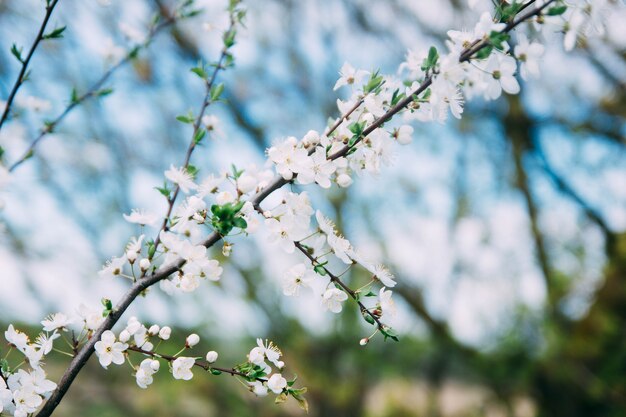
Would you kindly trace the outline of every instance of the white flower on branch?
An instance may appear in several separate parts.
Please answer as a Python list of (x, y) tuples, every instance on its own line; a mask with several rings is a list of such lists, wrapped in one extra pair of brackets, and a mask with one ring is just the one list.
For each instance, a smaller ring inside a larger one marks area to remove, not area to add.
[(143, 225), (151, 226), (155, 226), (159, 220), (159, 218), (157, 215), (142, 209), (132, 209), (130, 215), (123, 214), (124, 219), (128, 222)]
[(13, 405), (13, 396), (12, 391), (8, 389), (4, 379), (0, 378), (0, 414), (6, 409)]
[(137, 370), (135, 375), (137, 384), (140, 388), (145, 389), (153, 383), (153, 376), (159, 369), (160, 365), (159, 361), (152, 359), (148, 358), (143, 360)]
[(15, 347), (21, 351), (25, 349), (29, 342), (29, 337), (24, 333), (14, 328), (14, 327), (11, 323), (8, 328), (4, 334), (5, 338), (9, 344)]
[(312, 164), (312, 160), (310, 159), (306, 150), (297, 146), (299, 141), (294, 137), (289, 137), (282, 142), (275, 145), (268, 149), (267, 153), (269, 158), (276, 166), (276, 171), (286, 180), (291, 180), (294, 175), (306, 170), (311, 169)]
[(487, 73), (484, 78), (486, 85), (484, 92), (485, 98), (494, 100), (500, 97), (502, 90), (510, 94), (516, 94), (521, 90), (518, 82), (514, 75), (516, 71), (516, 60), (511, 56), (500, 53), (492, 53), (489, 57), (483, 69)]
[(322, 296), (322, 306), (328, 310), (334, 313), (340, 313), (342, 310), (342, 303), (346, 301), (348, 297), (346, 293), (336, 288), (332, 288), (326, 290)]
[(191, 190), (194, 190), (198, 188), (197, 184), (193, 180), (192, 176), (184, 167), (176, 168), (172, 165), (170, 165), (170, 169), (164, 172), (164, 174), (167, 179), (179, 186), (182, 192), (187, 193)]
[(310, 284), (316, 277), (315, 272), (305, 264), (301, 263), (292, 267), (283, 274), (283, 293), (287, 296), (298, 296), (299, 294), (300, 288), (310, 286)]
[(106, 369), (111, 363), (119, 365), (123, 364), (125, 360), (124, 353), (129, 345), (125, 343), (117, 342), (115, 334), (112, 331), (108, 330), (102, 333), (101, 340), (94, 344), (96, 354), (102, 367)]
[(99, 276), (103, 278), (113, 278), (118, 276), (122, 274), (123, 270), (123, 266), (127, 263), (127, 257), (114, 257), (109, 260), (106, 263), (103, 267), (98, 273)]
[(270, 390), (276, 394), (280, 394), (287, 386), (287, 380), (280, 374), (274, 374), (269, 377), (267, 382), (267, 386), (269, 390)]
[(383, 287), (379, 292), (379, 298), (378, 302), (383, 313), (386, 317), (390, 316), (392, 317), (396, 315), (397, 309), (394, 301), (392, 297), (393, 292)]
[(184, 380), (190, 380), (193, 378), (193, 374), (191, 370), (195, 363), (195, 359), (190, 357), (177, 357), (172, 363), (172, 374), (175, 379)]
[(334, 86), (333, 90), (337, 90), (343, 86), (348, 85), (360, 84), (363, 78), (367, 76), (370, 72), (363, 70), (356, 70), (353, 66), (346, 62), (345, 62), (339, 71), (340, 77)]
[(82, 319), (87, 330), (96, 330), (104, 320), (101, 311), (96, 310), (89, 307), (84, 304), (80, 304), (77, 312), (79, 317)]
[(312, 164), (298, 174), (297, 181), (301, 184), (309, 184), (315, 182), (322, 188), (330, 188), (331, 184), (330, 177), (335, 172), (336, 168), (332, 161), (329, 161), (326, 156), (326, 150), (322, 147), (317, 147), (314, 152), (310, 157)]
[(515, 46), (514, 51), (515, 56), (520, 62), (520, 73), (523, 79), (527, 80), (531, 75), (538, 76), (540, 72), (539, 67), (539, 60), (544, 52), (545, 48), (542, 44), (535, 42), (530, 43), (524, 34), (520, 34), (518, 37), (518, 44)]

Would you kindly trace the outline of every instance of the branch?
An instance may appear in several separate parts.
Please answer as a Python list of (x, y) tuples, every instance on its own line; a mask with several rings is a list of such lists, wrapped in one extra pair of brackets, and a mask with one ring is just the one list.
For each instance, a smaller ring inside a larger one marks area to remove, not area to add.
[(24, 153), (9, 168), (9, 172), (13, 171), (33, 155), (35, 149), (39, 142), (56, 128), (74, 108), (81, 104), (90, 97), (100, 95), (102, 87), (115, 72), (120, 68), (136, 57), (137, 53), (148, 46), (157, 34), (165, 28), (173, 24), (178, 19), (174, 14), (161, 23), (151, 28), (145, 41), (140, 45), (136, 46), (126, 54), (124, 58), (104, 73), (99, 80), (94, 83), (85, 93), (77, 97), (72, 97), (70, 104), (55, 118), (51, 121), (46, 122), (39, 134), (30, 144)]
[[(199, 132), (203, 117), (208, 107), (213, 101), (211, 97), (213, 87), (219, 71), (224, 68), (224, 61), (229, 54), (229, 46), (225, 45), (222, 49), (220, 56), (210, 78), (205, 80), (206, 93), (203, 100), (200, 111), (195, 120), (193, 126), (193, 130), (191, 138), (185, 157), (183, 168), (186, 170), (189, 166), (191, 156), (196, 146), (196, 136)], [(173, 194), (168, 200), (168, 207), (166, 215), (163, 220), (160, 230), (155, 240), (154, 246), (156, 251), (160, 243), (160, 232), (168, 230), (167, 224), (180, 191), (180, 187), (176, 184)], [(231, 14), (229, 29), (224, 33), (232, 33), (235, 29), (236, 22), (234, 16)], [(142, 275), (145, 276), (145, 271)]]
[[(62, 399), (78, 374), (93, 353), (95, 343), (99, 341), (104, 331), (111, 330), (131, 303), (145, 290), (179, 270), (186, 262), (182, 259), (178, 259), (168, 266), (135, 282), (100, 326), (72, 360), (57, 386), (36, 417), (47, 417), (51, 415)], [(421, 85), (414, 91), (412, 95), (404, 99), (365, 129), (359, 139), (365, 137), (390, 119), (396, 114), (413, 102), (413, 96), (425, 91), (432, 82), (432, 75), (427, 77)], [(266, 187), (258, 192), (248, 200), (258, 210), (261, 202), (275, 191), (290, 182), (277, 175)], [(541, 13), (544, 8), (556, 0), (549, 0), (542, 6), (526, 14), (521, 18), (509, 24), (504, 30), (508, 32), (525, 20)], [(223, 238), (219, 233), (213, 231), (202, 244), (208, 249)], [(327, 158), (331, 160), (344, 155), (349, 151), (350, 147), (346, 146)], [(336, 277), (334, 281), (355, 299), (356, 295)], [(473, 53), (487, 46), (487, 42), (474, 47), (475, 51), (461, 59), (461, 62), (470, 59)], [(332, 127), (327, 134), (331, 134), (345, 118), (343, 117)], [(385, 326), (377, 320), (376, 320), (378, 326)], [(469, 53), (469, 47), (462, 55)]]
[(45, 29), (56, 5), (58, 4), (59, 0), (52, 0), (51, 2), (47, 2), (45, 15), (36, 38), (33, 43), (25, 59), (18, 58), (22, 64), (20, 71), (7, 100), (5, 109), (0, 119), (0, 131), (4, 123), (7, 119), (14, 99), (18, 90), (25, 81), (25, 76), (27, 72), (27, 68), (34, 53), (39, 44), (44, 38)]
[[(235, 376), (240, 376), (249, 381), (248, 375), (242, 372), (237, 371), (232, 368), (224, 368), (220, 367), (212, 366), (209, 362), (201, 360), (195, 360), (194, 365), (203, 369), (206, 371), (215, 370)], [(177, 359), (177, 357), (169, 355), (159, 353), (152, 351), (148, 351), (135, 346), (129, 346), (127, 350), (136, 352), (155, 358), (161, 358), (169, 362), (172, 362)], [(257, 381), (264, 382), (267, 380), (263, 378), (256, 378)]]
[[(377, 326), (379, 330), (384, 331), (389, 326), (385, 326), (380, 320), (379, 317), (365, 307), (359, 299), (358, 295), (342, 281), (339, 277), (335, 275), (331, 272), (324, 266), (322, 266), (323, 269), (333, 282), (340, 286), (358, 305), (361, 312), (364, 316), (369, 315), (373, 319)], [(318, 265), (317, 259), (310, 254), (301, 244), (300, 242), (294, 242), (296, 248), (306, 256), (311, 262), (313, 266)]]

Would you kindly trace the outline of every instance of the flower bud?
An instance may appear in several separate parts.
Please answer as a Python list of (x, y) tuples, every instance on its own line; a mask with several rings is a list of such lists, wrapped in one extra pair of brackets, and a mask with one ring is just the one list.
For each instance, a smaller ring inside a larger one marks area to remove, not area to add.
[(153, 324), (148, 330), (148, 332), (150, 336), (154, 336), (158, 334), (160, 330), (160, 329), (159, 325)]
[(207, 362), (212, 363), (216, 362), (216, 361), (218, 357), (218, 353), (215, 351), (209, 351), (206, 356), (206, 358)]
[(190, 348), (198, 344), (200, 340), (200, 337), (196, 334), (190, 334), (186, 339), (186, 345), (184, 345), (188, 348)]
[(150, 368), (155, 372), (157, 372), (159, 370), (160, 366), (160, 362), (157, 360), (152, 360), (150, 363)]
[(343, 188), (345, 188), (349, 186), (353, 183), (353, 179), (347, 174), (340, 174), (339, 176), (338, 174), (336, 181), (339, 186)]
[(160, 339), (164, 340), (168, 340), (170, 338), (171, 332), (171, 328), (167, 326), (165, 326), (161, 328), (158, 334)]
[(123, 343), (127, 343), (131, 336), (129, 332), (126, 330), (122, 330), (119, 335), (119, 341)]
[(362, 338), (359, 343), (362, 346), (364, 346), (368, 344), (369, 342), (369, 338)]
[(146, 258), (144, 258), (140, 260), (139, 265), (142, 271), (143, 271), (147, 270), (150, 266), (150, 260)]
[(244, 174), (237, 179), (237, 189), (243, 194), (245, 194), (255, 190), (257, 186), (257, 180), (253, 176)]
[(229, 257), (230, 256), (232, 252), (233, 244), (226, 242), (225, 242), (222, 249), (222, 253), (225, 257)]

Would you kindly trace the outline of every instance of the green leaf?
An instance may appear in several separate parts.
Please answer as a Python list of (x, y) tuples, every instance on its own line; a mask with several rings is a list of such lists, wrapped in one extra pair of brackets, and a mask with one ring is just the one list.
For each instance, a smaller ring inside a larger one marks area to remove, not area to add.
[(499, 50), (503, 50), (504, 48), (503, 43), (509, 40), (510, 39), (510, 35), (506, 33), (494, 31), (492, 31), (489, 36), (490, 43), (496, 48)]
[(372, 316), (364, 312), (363, 315), (365, 321), (372, 325), (375, 324), (375, 321)]
[(421, 67), (422, 71), (427, 71), (433, 69), (436, 65), (439, 57), (437, 49), (433, 46), (431, 46), (429, 50), (428, 56), (424, 60)]
[(513, 19), (521, 9), (523, 5), (524, 4), (515, 2), (511, 4), (503, 7), (502, 7), (500, 11), (500, 21), (503, 22), (507, 22)]
[(156, 252), (156, 247), (153, 241), (149, 241), (151, 242), (148, 242), (148, 259), (150, 259), (151, 260), (154, 256)]
[(206, 135), (206, 130), (203, 128), (199, 128), (194, 136), (194, 142), (196, 145), (200, 143)]
[(548, 9), (547, 14), (549, 16), (555, 16), (562, 15), (567, 10), (567, 6), (565, 5), (557, 5), (559, 6), (554, 6)]
[(42, 39), (46, 40), (49, 39), (56, 39), (61, 38), (63, 37), (63, 33), (66, 29), (66, 25), (55, 29), (51, 32), (42, 36)]
[(380, 330), (383, 335), (386, 341), (388, 337), (389, 338), (397, 342), (399, 341), (397, 332), (391, 328), (385, 326)]
[(0, 160), (1, 160), (4, 154), (4, 152), (5, 152), (3, 147), (1, 145), (0, 147)]
[(224, 90), (224, 85), (225, 84), (221, 83), (216, 86), (213, 86), (211, 89), (210, 96), (212, 101), (217, 101), (221, 98), (220, 97)]
[(487, 45), (478, 51), (475, 56), (476, 59), (486, 59), (490, 55), (493, 50), (493, 46), (491, 45)]
[(384, 80), (382, 75), (379, 75), (379, 70), (376, 70), (371, 74), (367, 84), (365, 85), (363, 90), (365, 94), (375, 91), (380, 88)]
[(221, 375), (222, 373), (222, 371), (212, 368), (211, 367), (210, 371), (212, 375)]
[(11, 52), (20, 63), (22, 63), (24, 62), (21, 54), (23, 49), (24, 48), (17, 48), (16, 44), (13, 44), (11, 47)]
[(208, 75), (204, 68), (203, 68), (199, 66), (197, 67), (191, 68), (191, 70), (190, 71), (194, 73), (199, 77), (202, 79), (206, 80), (208, 77)]
[(240, 217), (238, 217), (233, 220), (233, 225), (241, 229), (245, 229), (247, 228), (247, 224), (246, 220)]
[(405, 93), (400, 93), (400, 89), (396, 89), (392, 95), (391, 106), (395, 106), (395, 105), (406, 97)]
[(158, 192), (164, 196), (169, 199), (171, 192), (167, 186), (167, 185), (165, 182), (163, 187), (154, 187)]
[(99, 97), (103, 97), (109, 95), (113, 93), (113, 88), (103, 88), (105, 89), (101, 89), (95, 92), (95, 95)]
[(236, 30), (232, 29), (224, 33), (223, 38), (223, 42), (226, 49), (230, 48), (231, 47), (235, 44)]
[(186, 115), (180, 115), (176, 117), (176, 121), (177, 120), (183, 123), (189, 124), (193, 124), (195, 120), (192, 113), (191, 112)]
[(237, 167), (233, 164), (231, 164), (231, 168), (233, 176), (233, 177), (235, 180), (237, 179), (243, 174), (244, 170), (238, 170)]
[(275, 404), (280, 404), (286, 402), (288, 395), (287, 394), (283, 392), (277, 396), (275, 400)]
[(199, 171), (199, 169), (193, 165), (189, 164), (186, 168), (187, 173), (188, 173), (194, 178), (195, 178)]
[(71, 104), (75, 104), (79, 103), (79, 97), (76, 88), (72, 88), (70, 102)]
[(326, 270), (323, 265), (315, 265), (314, 268), (313, 268), (316, 273), (322, 276), (324, 276), (327, 274)]

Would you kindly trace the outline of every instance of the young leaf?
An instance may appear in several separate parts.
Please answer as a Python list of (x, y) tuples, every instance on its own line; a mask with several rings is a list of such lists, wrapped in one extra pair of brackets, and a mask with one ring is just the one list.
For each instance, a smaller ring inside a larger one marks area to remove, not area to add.
[(53, 31), (49, 33), (42, 36), (42, 39), (46, 40), (47, 39), (56, 39), (61, 38), (63, 37), (63, 33), (66, 29), (66, 26), (62, 26), (62, 27), (54, 29)]
[(13, 44), (11, 48), (11, 52), (20, 63), (22, 63), (24, 62), (22, 57), (21, 54), (23, 48), (17, 48), (16, 44)]
[(220, 100), (219, 99), (224, 90), (224, 85), (225, 84), (221, 83), (216, 86), (212, 87), (210, 94), (211, 100), (214, 101)]
[(567, 10), (567, 6), (565, 5), (557, 5), (559, 6), (555, 6), (548, 9), (547, 14), (549, 16), (555, 16), (562, 15)]

